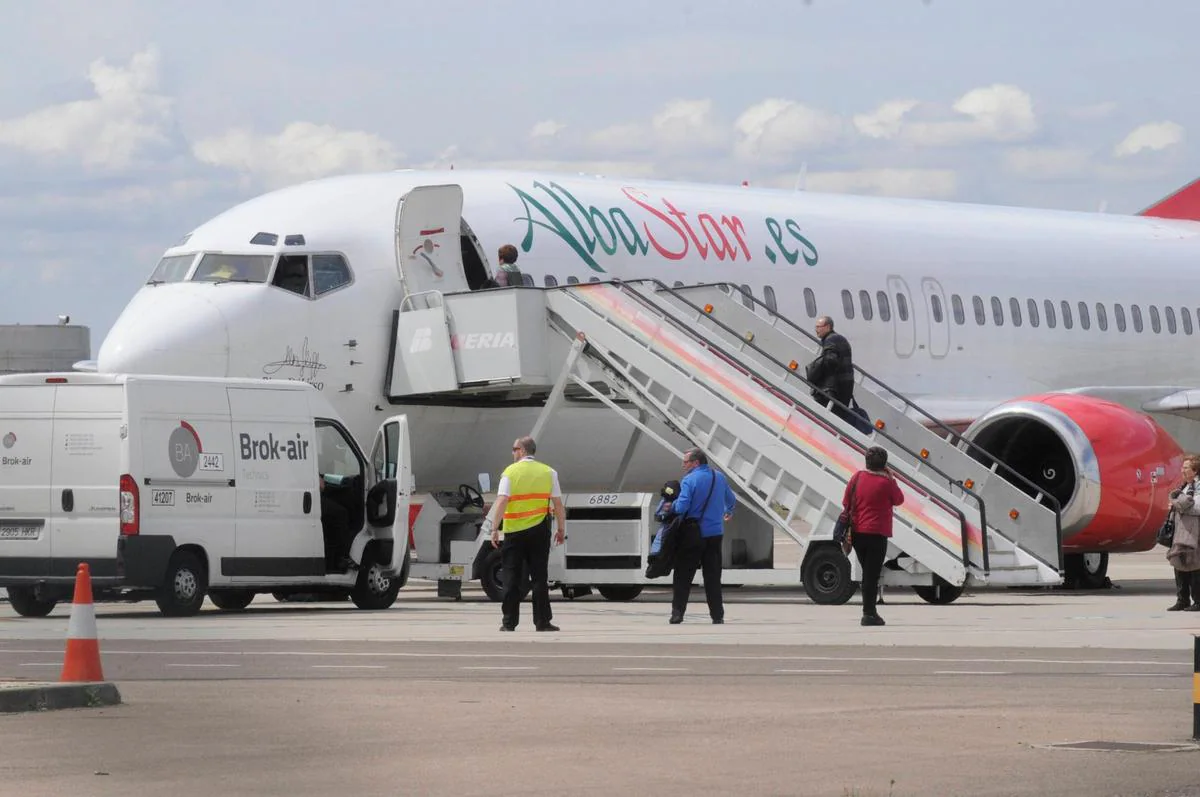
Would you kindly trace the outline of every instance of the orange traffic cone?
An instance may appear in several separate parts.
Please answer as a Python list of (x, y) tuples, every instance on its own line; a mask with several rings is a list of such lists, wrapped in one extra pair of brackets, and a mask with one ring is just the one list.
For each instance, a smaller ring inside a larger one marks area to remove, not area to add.
[(78, 566), (63, 667), (60, 682), (99, 682), (104, 680), (101, 663), (89, 568), (85, 562)]

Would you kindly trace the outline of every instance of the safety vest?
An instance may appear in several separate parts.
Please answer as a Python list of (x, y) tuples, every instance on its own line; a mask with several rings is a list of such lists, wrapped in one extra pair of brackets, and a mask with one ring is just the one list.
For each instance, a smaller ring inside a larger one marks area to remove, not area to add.
[(552, 469), (543, 463), (532, 460), (521, 460), (507, 467), (502, 475), (508, 477), (510, 489), (510, 497), (503, 516), (503, 531), (506, 533), (522, 531), (537, 525), (549, 514), (549, 504), (553, 484)]

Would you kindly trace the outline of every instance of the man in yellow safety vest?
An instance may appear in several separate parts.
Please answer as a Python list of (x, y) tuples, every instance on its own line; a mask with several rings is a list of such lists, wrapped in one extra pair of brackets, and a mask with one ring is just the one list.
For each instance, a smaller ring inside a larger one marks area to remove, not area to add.
[[(550, 512), (551, 505), (558, 528), (553, 540), (555, 545), (563, 544), (565, 537), (565, 512), (558, 476), (555, 470), (534, 459), (536, 444), (532, 437), (526, 436), (515, 440), (512, 450), (514, 462), (503, 471), (497, 490), (497, 500), (485, 524), (485, 532), (489, 529), (492, 545), (501, 549), (503, 572), (502, 631), (514, 631), (519, 622), (522, 566), (527, 566), (531, 581), (534, 624), (538, 632), (554, 632), (560, 629), (552, 623), (547, 571), (551, 543)], [(503, 527), (496, 523), (497, 518), (503, 519)]]

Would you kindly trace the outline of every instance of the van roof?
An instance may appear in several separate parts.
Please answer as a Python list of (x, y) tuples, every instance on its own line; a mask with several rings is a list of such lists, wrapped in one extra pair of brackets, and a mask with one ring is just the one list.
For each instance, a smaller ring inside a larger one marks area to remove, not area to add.
[(52, 384), (96, 385), (124, 384), (140, 382), (218, 384), (232, 386), (251, 386), (271, 390), (298, 391), (315, 391), (313, 387), (305, 382), (282, 380), (243, 378), (197, 377), (162, 375), (108, 374), (81, 372), (56, 372), (50, 373), (16, 374), (0, 376), (0, 386), (9, 385), (20, 385), (24, 386)]

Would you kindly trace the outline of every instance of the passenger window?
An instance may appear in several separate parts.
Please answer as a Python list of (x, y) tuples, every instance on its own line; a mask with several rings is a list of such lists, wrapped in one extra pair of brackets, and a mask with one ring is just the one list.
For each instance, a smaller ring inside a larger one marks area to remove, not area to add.
[(1020, 327), (1022, 323), (1021, 306), (1018, 299), (1010, 297), (1010, 313), (1012, 324), (1016, 327)]
[(317, 465), (319, 473), (326, 477), (331, 477), (329, 481), (336, 484), (345, 482), (360, 476), (363, 470), (352, 444), (339, 428), (326, 422), (318, 422), (316, 429)]
[(1085, 302), (1080, 301), (1078, 304), (1078, 314), (1080, 327), (1085, 331), (1090, 329), (1090, 318), (1088, 306)]
[(1136, 333), (1142, 333), (1144, 328), (1142, 315), (1139, 304), (1132, 304), (1130, 310), (1133, 328)]
[(1004, 322), (1003, 307), (1001, 300), (997, 297), (992, 297), (991, 302), (993, 321), (997, 327), (1003, 326)]
[(558, 283), (557, 279), (554, 275), (547, 274), (544, 278), (544, 283), (546, 287), (557, 287)]
[(1126, 319), (1123, 306), (1119, 303), (1114, 305), (1114, 314), (1118, 331), (1122, 332), (1126, 332)]
[(775, 292), (771, 286), (764, 286), (764, 300), (767, 307), (772, 313), (777, 312), (777, 306)]
[(1038, 327), (1040, 322), (1039, 317), (1038, 304), (1036, 300), (1029, 298), (1027, 301), (1027, 307), (1029, 322), (1032, 327)]
[(981, 297), (977, 295), (972, 298), (972, 300), (976, 324), (981, 326), (986, 323), (986, 316), (984, 303)]
[(896, 295), (896, 312), (900, 321), (907, 321), (909, 317), (907, 302), (904, 294), (898, 293)]
[(1073, 326), (1072, 316), (1070, 304), (1066, 300), (1062, 300), (1061, 304), (1062, 322), (1065, 329), (1071, 329)]
[(809, 318), (816, 318), (817, 314), (817, 306), (814, 293), (811, 288), (805, 287), (803, 293), (806, 312)]
[(936, 295), (930, 295), (930, 304), (932, 316), (935, 323), (942, 323), (944, 317), (941, 298)]
[(842, 289), (841, 296), (843, 305), (844, 317), (848, 320), (853, 320), (855, 316), (855, 312), (853, 298), (849, 290)]
[(208, 253), (203, 256), (190, 281), (265, 283), (273, 260), (272, 255), (231, 255)]
[(890, 305), (887, 294), (883, 291), (877, 291), (876, 298), (878, 306), (880, 320), (884, 322), (889, 322), (891, 317)]
[(869, 292), (865, 290), (859, 290), (860, 309), (864, 320), (869, 321), (873, 319), (873, 309)]
[(752, 296), (752, 291), (748, 285), (742, 284), (741, 289), (742, 295), (741, 300), (744, 306), (748, 309), (753, 310), (755, 306)]
[(963, 304), (960, 296), (954, 293), (951, 298), (952, 310), (956, 324), (960, 326), (965, 324), (965, 314)]
[(1107, 331), (1108, 327), (1107, 314), (1104, 304), (1098, 302), (1095, 307), (1097, 324), (1098, 328), (1102, 331)]
[(184, 281), (196, 256), (193, 252), (192, 254), (171, 256), (162, 258), (157, 265), (147, 284), (153, 284)]
[(1190, 336), (1193, 332), (1193, 328), (1191, 312), (1189, 308), (1183, 307), (1180, 311), (1180, 316), (1184, 333), (1185, 334)]
[(316, 296), (320, 296), (348, 284), (352, 281), (352, 274), (345, 260), (341, 255), (333, 254), (318, 254), (311, 257), (313, 280)]
[[(534, 279), (532, 275), (527, 273), (522, 273), (522, 278), (521, 282), (524, 287), (535, 287)], [(598, 278), (591, 278), (590, 282), (599, 282)]]
[(1165, 316), (1166, 326), (1169, 334), (1177, 334), (1177, 327), (1174, 308), (1170, 306), (1166, 306), (1163, 310)]
[(676, 289), (683, 288), (685, 284), (681, 281), (676, 280), (673, 284), (673, 288)]
[(1044, 302), (1043, 306), (1045, 313), (1047, 327), (1052, 329), (1056, 327), (1056, 316), (1054, 303), (1047, 298)]
[(567, 285), (576, 285), (580, 283), (579, 277), (574, 276), (568, 276), (567, 281)]
[(308, 257), (301, 255), (284, 255), (279, 258), (272, 281), (272, 285), (305, 297), (309, 296)]
[(1156, 305), (1152, 305), (1148, 307), (1152, 331), (1156, 334), (1161, 333), (1162, 326), (1158, 309)]

